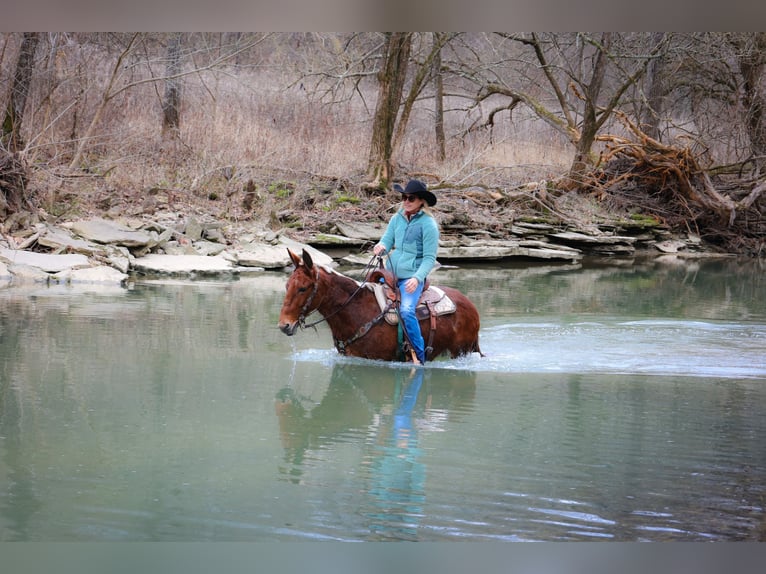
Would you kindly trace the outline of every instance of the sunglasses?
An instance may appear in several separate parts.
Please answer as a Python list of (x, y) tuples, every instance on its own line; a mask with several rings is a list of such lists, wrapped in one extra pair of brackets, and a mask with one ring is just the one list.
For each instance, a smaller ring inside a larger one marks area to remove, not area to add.
[(410, 202), (418, 200), (419, 198), (418, 196), (411, 194), (405, 194), (407, 195), (403, 195), (403, 201), (406, 202)]

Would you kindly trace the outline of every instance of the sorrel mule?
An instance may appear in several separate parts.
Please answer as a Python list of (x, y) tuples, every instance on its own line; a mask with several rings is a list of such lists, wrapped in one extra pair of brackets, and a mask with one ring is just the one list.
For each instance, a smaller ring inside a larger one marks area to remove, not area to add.
[[(301, 257), (287, 249), (295, 267), (286, 284), (286, 295), (280, 312), (279, 329), (291, 337), (299, 327), (311, 326), (325, 320), (332, 331), (335, 346), (340, 354), (371, 359), (393, 361), (401, 360), (401, 349), (398, 325), (392, 325), (387, 322), (373, 292), (352, 278), (313, 263), (309, 253), (304, 250)], [(475, 352), (480, 353), (479, 340), (480, 317), (473, 303), (458, 290), (447, 287), (440, 288), (456, 305), (455, 312), (437, 317), (434, 323), (436, 329), (431, 334), (432, 322), (429, 318), (421, 320), (420, 325), (426, 345), (430, 340), (432, 350), (427, 354), (429, 360), (447, 353), (453, 358)], [(306, 326), (306, 317), (316, 310), (324, 319)]]

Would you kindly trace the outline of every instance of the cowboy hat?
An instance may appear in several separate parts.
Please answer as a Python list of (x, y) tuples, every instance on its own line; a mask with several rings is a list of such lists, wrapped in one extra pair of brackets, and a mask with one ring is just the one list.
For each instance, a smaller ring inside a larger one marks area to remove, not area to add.
[(431, 207), (437, 203), (437, 199), (435, 195), (427, 189), (426, 185), (422, 182), (420, 180), (412, 179), (407, 184), (405, 188), (398, 184), (394, 184), (394, 190), (405, 195), (414, 195), (424, 200)]

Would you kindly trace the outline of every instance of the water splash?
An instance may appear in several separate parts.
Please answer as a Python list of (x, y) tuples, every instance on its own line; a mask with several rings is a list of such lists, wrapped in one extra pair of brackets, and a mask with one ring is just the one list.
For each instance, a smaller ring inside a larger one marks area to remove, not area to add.
[[(505, 323), (484, 328), (480, 334), (481, 347), (486, 356), (472, 355), (455, 359), (442, 357), (429, 364), (425, 368), (470, 370), (481, 372), (534, 373), (581, 373), (667, 375), (728, 378), (766, 378), (766, 325), (758, 323), (740, 323), (663, 319), (626, 320), (622, 318), (600, 316), (598, 320), (545, 318), (540, 320)], [(332, 349), (308, 349), (295, 352), (292, 358), (298, 361), (319, 362), (327, 366), (339, 361), (371, 361), (341, 357)]]

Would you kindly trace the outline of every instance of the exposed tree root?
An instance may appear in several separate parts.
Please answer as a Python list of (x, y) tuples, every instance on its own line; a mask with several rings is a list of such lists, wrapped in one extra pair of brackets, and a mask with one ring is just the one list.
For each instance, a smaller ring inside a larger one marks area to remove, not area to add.
[(688, 230), (698, 234), (709, 242), (720, 245), (723, 249), (759, 254), (764, 251), (766, 233), (765, 202), (766, 180), (722, 175), (710, 176), (711, 171), (702, 167), (699, 157), (688, 148), (665, 145), (649, 137), (623, 117), (634, 139), (612, 135), (602, 135), (598, 139), (607, 144), (598, 166), (585, 175), (580, 191), (589, 191), (612, 209), (643, 212), (660, 218), (674, 231)]

